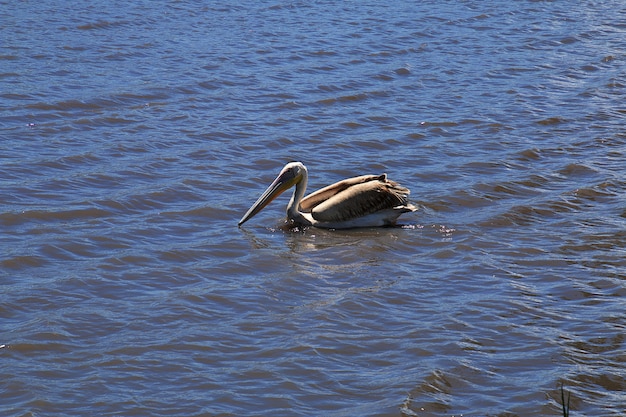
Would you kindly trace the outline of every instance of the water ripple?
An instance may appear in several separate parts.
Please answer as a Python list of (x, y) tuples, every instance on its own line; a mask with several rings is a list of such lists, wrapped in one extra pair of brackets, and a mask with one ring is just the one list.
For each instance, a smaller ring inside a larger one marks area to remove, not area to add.
[[(561, 415), (560, 386), (572, 395), (572, 414), (622, 416), (623, 410), (625, 228), (624, 132), (623, 7), (615, 1), (593, 4), (543, 2), (446, 5), (315, 3), (197, 5), (178, 1), (159, 8), (148, 2), (78, 4), (58, 14), (58, 2), (44, 1), (7, 8), (0, 31), (3, 35), (0, 164), (0, 261), (1, 371), (1, 415), (326, 415), (330, 416)], [(311, 190), (353, 175), (383, 173), (409, 187), (418, 211), (403, 218), (401, 227), (342, 231), (283, 228), (288, 195), (279, 197), (245, 227), (237, 228), (238, 219), (288, 160), (302, 160), (309, 168)]]

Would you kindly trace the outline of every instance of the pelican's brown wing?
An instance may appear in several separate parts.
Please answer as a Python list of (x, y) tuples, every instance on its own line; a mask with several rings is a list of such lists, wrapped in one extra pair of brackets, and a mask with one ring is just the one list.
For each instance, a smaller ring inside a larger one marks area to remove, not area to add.
[(311, 213), (314, 219), (321, 222), (342, 222), (354, 219), (381, 211), (393, 209), (412, 212), (413, 208), (408, 203), (409, 190), (392, 181), (387, 180), (385, 174), (377, 176), (365, 181), (356, 181), (356, 184), (346, 187), (341, 191), (336, 193), (329, 198), (312, 208)]
[(386, 182), (387, 180), (386, 174), (380, 175), (367, 175), (350, 178), (340, 181), (316, 191), (305, 197), (300, 204), (300, 210), (304, 212), (310, 212), (317, 206), (325, 201), (349, 188), (358, 184), (374, 181), (379, 181)]

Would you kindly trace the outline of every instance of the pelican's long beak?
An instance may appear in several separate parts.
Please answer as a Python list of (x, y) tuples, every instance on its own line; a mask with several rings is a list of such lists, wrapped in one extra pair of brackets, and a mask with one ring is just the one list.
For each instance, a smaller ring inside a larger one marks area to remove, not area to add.
[(259, 212), (279, 195), (294, 185), (297, 181), (297, 176), (295, 176), (292, 170), (285, 171), (284, 169), (279, 175), (271, 184), (241, 219), (238, 224), (240, 226)]

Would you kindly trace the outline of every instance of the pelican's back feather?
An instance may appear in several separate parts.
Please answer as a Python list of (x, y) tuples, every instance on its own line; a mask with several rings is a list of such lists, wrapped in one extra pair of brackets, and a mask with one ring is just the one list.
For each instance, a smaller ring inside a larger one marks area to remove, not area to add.
[[(321, 222), (342, 222), (385, 210), (397, 210), (401, 212), (412, 211), (413, 207), (408, 204), (408, 198), (409, 190), (386, 178), (386, 174), (378, 176), (367, 176), (357, 177), (343, 181), (330, 187), (333, 187), (343, 183), (340, 191), (323, 189), (311, 195), (312, 199), (308, 203), (316, 203), (311, 209), (312, 218)], [(323, 196), (329, 197), (323, 200)]]
[(387, 179), (386, 174), (380, 175), (367, 175), (350, 178), (332, 184), (314, 192), (302, 199), (300, 205), (300, 209), (304, 212), (311, 212), (313, 208), (327, 200), (333, 196), (355, 185), (377, 180), (385, 182)]

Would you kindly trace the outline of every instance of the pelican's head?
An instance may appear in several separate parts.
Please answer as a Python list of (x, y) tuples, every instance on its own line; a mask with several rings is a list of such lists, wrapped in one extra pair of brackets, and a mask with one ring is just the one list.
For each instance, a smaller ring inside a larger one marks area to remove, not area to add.
[(304, 173), (306, 169), (301, 162), (290, 162), (284, 167), (276, 178), (265, 191), (240, 220), (238, 224), (240, 226), (259, 212), (279, 195), (302, 180)]

